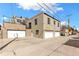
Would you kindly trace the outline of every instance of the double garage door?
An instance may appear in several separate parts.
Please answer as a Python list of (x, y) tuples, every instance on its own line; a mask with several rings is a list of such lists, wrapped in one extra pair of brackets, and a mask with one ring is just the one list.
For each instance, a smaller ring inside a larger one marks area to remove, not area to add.
[(8, 38), (12, 38), (21, 37), (25, 37), (25, 31), (20, 31), (12, 30), (8, 30), (7, 32)]
[(60, 32), (56, 32), (50, 31), (45, 31), (44, 34), (44, 38), (48, 38), (59, 37), (60, 36)]

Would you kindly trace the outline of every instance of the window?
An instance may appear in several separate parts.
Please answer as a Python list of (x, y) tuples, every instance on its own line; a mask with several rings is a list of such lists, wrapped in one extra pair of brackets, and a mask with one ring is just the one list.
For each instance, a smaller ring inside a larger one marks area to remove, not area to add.
[(56, 21), (54, 21), (54, 26), (56, 23)]
[(19, 19), (17, 19), (17, 22), (19, 22)]
[(23, 23), (25, 23), (25, 20), (23, 20)]
[(38, 35), (39, 34), (39, 30), (36, 30), (36, 34)]
[(19, 19), (17, 19), (17, 22), (21, 22), (21, 20)]
[(31, 23), (29, 23), (29, 27), (31, 30)]
[(0, 26), (0, 31), (1, 29), (1, 24)]
[(58, 23), (58, 28), (59, 26), (59, 21)]
[(48, 18), (48, 24), (50, 24), (50, 18)]
[(37, 25), (37, 19), (35, 19), (35, 25)]

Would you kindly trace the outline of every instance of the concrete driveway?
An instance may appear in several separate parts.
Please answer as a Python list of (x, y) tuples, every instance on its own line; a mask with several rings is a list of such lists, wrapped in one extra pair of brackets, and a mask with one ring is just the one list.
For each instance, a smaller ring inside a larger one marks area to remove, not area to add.
[(14, 41), (4, 48), (4, 49), (0, 51), (0, 55), (5, 56), (10, 56), (8, 55), (12, 56), (14, 55), (17, 56), (55, 56), (59, 55), (57, 56), (66, 55), (79, 55), (79, 50), (78, 52), (79, 48), (70, 46), (65, 44), (67, 42), (68, 42), (69, 39), (70, 41), (69, 37), (59, 37), (57, 38), (53, 38), (45, 40), (44, 39), (32, 38), (21, 38)]

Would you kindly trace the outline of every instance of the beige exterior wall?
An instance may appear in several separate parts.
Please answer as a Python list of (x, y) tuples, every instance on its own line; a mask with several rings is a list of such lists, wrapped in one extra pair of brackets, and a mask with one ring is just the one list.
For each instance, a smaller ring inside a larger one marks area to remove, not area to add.
[(0, 30), (0, 40), (2, 37), (2, 30)]
[[(44, 14), (43, 15), (43, 30), (49, 30), (56, 31), (60, 31), (60, 22), (50, 17)], [(48, 18), (50, 18), (50, 24), (48, 24)], [(56, 24), (54, 26), (54, 20)], [(58, 26), (58, 22), (59, 22), (59, 28)]]
[(4, 23), (4, 26), (2, 26), (6, 29), (10, 29), (17, 30), (26, 30), (24, 25), (13, 23)]
[[(51, 31), (56, 31), (57, 32), (58, 31), (59, 33), (60, 29), (60, 22), (58, 21), (54, 19), (53, 19), (49, 16), (43, 13), (42, 13), (40, 14), (39, 14), (33, 17), (32, 20), (32, 29), (33, 35), (34, 37), (43, 38), (44, 34), (45, 29), (46, 30)], [(37, 23), (39, 24), (35, 25), (35, 21), (33, 20), (37, 19)], [(39, 35), (36, 34), (36, 30), (39, 30)], [(50, 24), (48, 24), (48, 18), (50, 18)], [(54, 27), (54, 20), (56, 23)], [(58, 26), (58, 22), (59, 22), (59, 28)]]
[(31, 29), (27, 29), (26, 32), (26, 37), (33, 37), (33, 34)]
[(4, 23), (4, 25), (2, 29), (2, 38), (7, 38), (8, 37), (7, 34), (7, 30), (22, 30), (26, 31), (26, 29), (24, 25), (12, 23)]
[(7, 31), (4, 27), (2, 30), (2, 38), (7, 38)]
[[(33, 36), (39, 38), (43, 38), (43, 14), (39, 14), (35, 16), (31, 19), (32, 21), (32, 28)], [(37, 25), (35, 25), (35, 21), (33, 20), (37, 19)], [(39, 34), (37, 36), (36, 31), (37, 30), (39, 30)]]
[(31, 22), (33, 21), (30, 19), (28, 20), (26, 20), (26, 25), (28, 29), (29, 27), (29, 23), (31, 23), (31, 27), (32, 27), (32, 23)]

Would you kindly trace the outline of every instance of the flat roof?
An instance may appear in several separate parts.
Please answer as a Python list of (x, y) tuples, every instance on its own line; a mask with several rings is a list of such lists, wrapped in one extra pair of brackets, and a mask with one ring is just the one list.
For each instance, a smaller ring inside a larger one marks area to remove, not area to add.
[(51, 16), (46, 13), (43, 13), (46, 15), (60, 22), (60, 21), (55, 18)]

